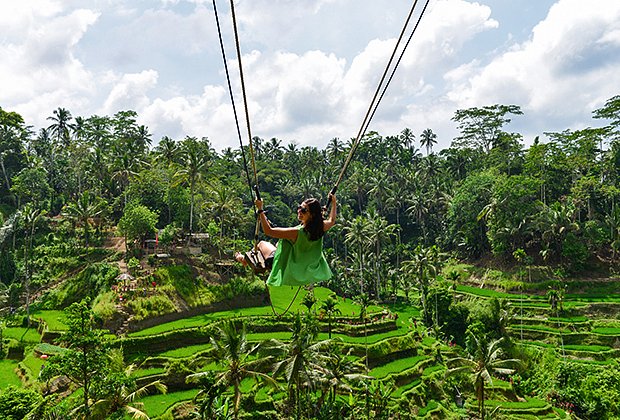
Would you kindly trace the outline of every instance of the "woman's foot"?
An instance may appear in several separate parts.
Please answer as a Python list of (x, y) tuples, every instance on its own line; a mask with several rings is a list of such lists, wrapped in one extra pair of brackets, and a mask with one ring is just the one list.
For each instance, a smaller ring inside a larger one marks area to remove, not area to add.
[(246, 263), (244, 255), (239, 252), (236, 252), (234, 255), (235, 260), (245, 266), (248, 263)]

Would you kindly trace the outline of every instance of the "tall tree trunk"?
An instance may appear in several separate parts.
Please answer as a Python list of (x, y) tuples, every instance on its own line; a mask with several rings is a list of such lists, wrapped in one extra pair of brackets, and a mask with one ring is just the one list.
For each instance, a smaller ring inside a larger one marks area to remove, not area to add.
[(4, 163), (4, 160), (2, 156), (0, 154), (0, 167), (2, 171), (5, 181), (7, 189), (8, 190), (10, 190), (10, 181), (7, 174)]

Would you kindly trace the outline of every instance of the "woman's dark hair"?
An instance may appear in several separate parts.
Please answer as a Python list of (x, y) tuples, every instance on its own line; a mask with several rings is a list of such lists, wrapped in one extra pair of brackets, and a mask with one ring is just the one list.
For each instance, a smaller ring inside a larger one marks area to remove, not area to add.
[(310, 218), (304, 227), (304, 231), (308, 234), (310, 240), (315, 241), (321, 238), (324, 234), (324, 223), (323, 215), (322, 211), (323, 211), (322, 207), (319, 201), (313, 198), (309, 198), (303, 202), (307, 207), (309, 211), (311, 216)]

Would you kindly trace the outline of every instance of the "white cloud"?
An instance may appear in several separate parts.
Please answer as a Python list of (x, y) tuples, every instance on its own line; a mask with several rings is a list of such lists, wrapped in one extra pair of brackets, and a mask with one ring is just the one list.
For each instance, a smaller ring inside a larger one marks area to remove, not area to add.
[(157, 84), (158, 74), (156, 70), (146, 70), (139, 73), (122, 75), (119, 81), (114, 85), (104, 103), (102, 112), (106, 114), (113, 114), (119, 110), (135, 109), (139, 110), (148, 106), (150, 102), (147, 92)]
[[(229, 141), (234, 138), (234, 121), (232, 115), (232, 111), (228, 112), (228, 105), (222, 102), (226, 92), (221, 86), (206, 86), (201, 96), (177, 96), (166, 100), (158, 98), (140, 110), (139, 114), (144, 122), (153, 131), (167, 135), (173, 138), (179, 139), (186, 136), (207, 137), (214, 139), (214, 146), (218, 149), (226, 146), (222, 139)], [(221, 137), (213, 135), (214, 133), (225, 134)], [(154, 139), (159, 142), (159, 137)]]
[(72, 12), (67, 15), (62, 15), (54, 18), (46, 22), (41, 22), (35, 27), (29, 29), (28, 37), (24, 40), (23, 47), (27, 60), (24, 64), (31, 68), (35, 68), (43, 66), (56, 67), (65, 65), (73, 60), (73, 50), (88, 28), (91, 25), (97, 20), (98, 14), (89, 10), (81, 9)]
[(93, 75), (73, 56), (73, 49), (87, 30), (98, 18), (98, 14), (89, 10), (79, 9), (63, 15), (60, 1), (25, 2), (5, 2), (0, 7), (0, 16), (12, 16), (11, 23), (8, 23), (4, 42), (0, 44), (0, 56), (5, 57), (0, 63), (0, 102), (4, 106), (9, 105), (29, 119), (29, 123), (46, 126), (45, 116), (49, 115), (52, 109), (59, 107), (82, 107), (86, 105), (85, 96), (91, 95), (94, 90)]
[[(471, 63), (448, 74), (447, 79), (453, 86), (448, 96), (459, 107), (481, 106), (499, 103), (520, 105), (527, 115), (547, 115), (550, 120), (564, 121), (584, 121), (593, 109), (615, 93), (620, 85), (620, 73), (617, 69), (620, 62), (620, 46), (618, 34), (620, 30), (620, 2), (613, 0), (599, 0), (594, 8), (592, 3), (575, 0), (560, 0), (550, 10), (546, 18), (535, 27), (529, 40), (520, 44), (513, 45), (511, 49), (496, 57), (488, 64)], [(539, 127), (546, 131), (568, 127), (547, 127)]]
[[(314, 50), (299, 54), (281, 51), (262, 53), (258, 49), (242, 57), (253, 134), (266, 138), (278, 137), (287, 141), (295, 140), (300, 144), (324, 145), (332, 137), (348, 138), (355, 136), (362, 122), (396, 40), (370, 39), (367, 45), (348, 65), (345, 59), (322, 51)], [(437, 2), (425, 19), (439, 21), (440, 25), (421, 26), (407, 55), (377, 113), (385, 122), (375, 122), (374, 128), (397, 134), (406, 126), (431, 127), (431, 117), (439, 115), (438, 106), (407, 105), (405, 97), (413, 94), (421, 96), (432, 91), (434, 87), (423, 79), (426, 74), (436, 72), (443, 59), (452, 57), (462, 44), (479, 32), (495, 28), (498, 22), (489, 19), (490, 11), (488, 7), (457, 0)], [(214, 146), (235, 145), (237, 140), (228, 94), (189, 99), (178, 97), (167, 101), (157, 100), (148, 108), (150, 126), (158, 131), (165, 123), (170, 129), (183, 130), (175, 133), (176, 137), (187, 135), (207, 135), (214, 140)], [(245, 128), (237, 64), (236, 60), (231, 60), (229, 65), (245, 142)], [(246, 11), (245, 15), (257, 16)]]
[(10, 35), (14, 34), (23, 34), (23, 31), (35, 26), (46, 19), (53, 17), (62, 10), (62, 2), (54, 0), (22, 0), (18, 1), (5, 1), (0, 4), (0, 25), (3, 29), (3, 37), (18, 38)]
[[(156, 141), (164, 134), (179, 139), (186, 135), (210, 137), (218, 150), (238, 143), (224, 75), (210, 0), (161, 0), (157, 2), (132, 2), (125, 0), (24, 0), (0, 2), (0, 23), (3, 29), (0, 56), (0, 106), (20, 112), (31, 125), (47, 127), (46, 117), (59, 106), (69, 109), (74, 115), (113, 114), (122, 109), (137, 110), (140, 122), (148, 125)], [(455, 127), (450, 119), (456, 109), (498, 103), (517, 103), (527, 114), (538, 118), (528, 129), (552, 130), (549, 121), (563, 128), (588, 120), (592, 110), (618, 91), (620, 53), (620, 1), (597, 0), (596, 5), (578, 0), (558, 0), (545, 18), (537, 7), (539, 22), (527, 21), (526, 28), (535, 27), (529, 36), (501, 13), (505, 3), (495, 0), (489, 2), (496, 10), (478, 2), (459, 0), (433, 0), (369, 128), (389, 136), (409, 127), (417, 134), (430, 127), (448, 144)], [(355, 0), (235, 0), (253, 135), (322, 146), (332, 137), (347, 139), (357, 133), (411, 3), (386, 0), (361, 3)], [(243, 113), (228, 2), (218, 2), (238, 111)]]

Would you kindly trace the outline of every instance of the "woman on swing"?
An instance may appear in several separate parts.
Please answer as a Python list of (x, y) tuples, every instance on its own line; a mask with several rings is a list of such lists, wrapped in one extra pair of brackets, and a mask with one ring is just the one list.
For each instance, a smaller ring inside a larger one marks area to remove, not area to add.
[[(298, 226), (285, 228), (271, 227), (265, 214), (262, 200), (257, 199), (255, 202), (261, 226), (265, 235), (279, 239), (277, 247), (266, 241), (259, 242), (258, 249), (264, 258), (266, 268), (271, 269), (267, 284), (273, 286), (289, 285), (294, 286), (301, 286), (331, 278), (332, 274), (323, 253), (323, 234), (336, 224), (336, 196), (330, 193), (328, 197), (332, 204), (328, 218), (323, 219), (323, 210), (318, 200), (312, 198), (304, 200), (297, 208), (297, 217), (300, 223)], [(245, 263), (245, 257), (238, 252), (234, 257), (240, 262)]]

